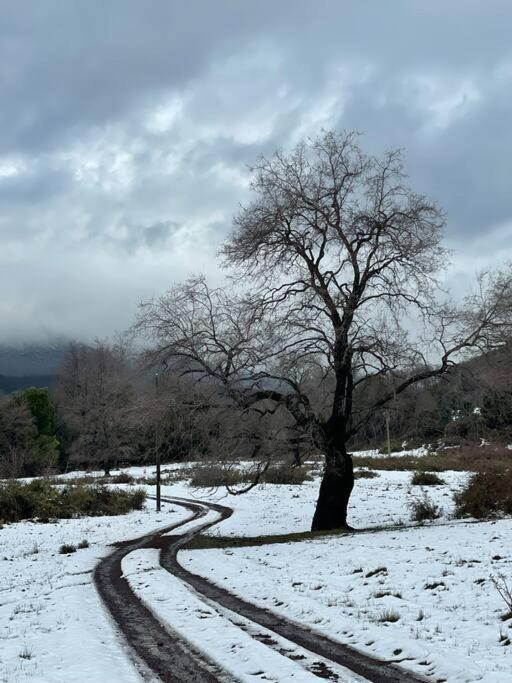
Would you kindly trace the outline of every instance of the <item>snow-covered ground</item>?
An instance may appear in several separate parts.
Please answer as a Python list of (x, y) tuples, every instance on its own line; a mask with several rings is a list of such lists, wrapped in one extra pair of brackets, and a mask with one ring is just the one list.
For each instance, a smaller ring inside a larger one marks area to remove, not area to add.
[[(466, 481), (467, 473), (441, 473), (446, 485), (423, 488), (444, 511), (438, 522), (411, 529), (371, 530), (359, 534), (256, 547), (182, 551), (178, 557), (185, 566), (248, 599), (379, 657), (404, 661), (404, 666), (450, 681), (510, 682), (512, 678), (512, 649), (500, 635), (512, 636), (512, 630), (499, 618), (506, 610), (489, 577), (502, 572), (512, 580), (512, 520), (481, 523), (452, 521), (453, 493)], [(48, 683), (97, 681), (122, 682), (140, 681), (138, 672), (104, 610), (92, 584), (91, 570), (108, 551), (107, 543), (136, 536), (185, 518), (189, 512), (166, 505), (160, 515), (148, 509), (121, 517), (68, 520), (46, 525), (27, 522), (5, 526), (0, 532), (0, 682), (37, 681)], [(170, 623), (212, 657), (221, 657), (227, 669), (238, 672), (240, 680), (255, 680), (256, 663), (265, 661), (264, 675), (271, 681), (319, 680), (295, 662), (285, 659), (232, 623), (228, 614), (214, 608), (158, 567), (155, 550), (138, 550), (125, 558), (123, 568), (133, 588), (164, 622)], [(242, 496), (227, 495), (223, 490), (191, 489), (184, 480), (162, 488), (163, 495), (194, 497), (234, 507), (234, 514), (206, 533), (223, 536), (277, 534), (308, 530), (318, 490), (318, 480), (299, 486), (264, 485)], [(375, 479), (357, 479), (349, 519), (353, 527), (364, 528), (410, 523), (410, 501), (421, 495), (422, 487), (410, 487), (410, 472), (383, 472)], [(57, 553), (61, 543), (77, 543), (86, 537), (92, 546), (68, 556)], [(153, 474), (150, 468), (131, 468), (136, 476)], [(340, 682), (354, 679), (339, 672)], [(388, 615), (399, 620), (393, 622), (381, 620)]]
[[(181, 551), (179, 560), (189, 569), (255, 603), (312, 626), (341, 641), (386, 659), (403, 660), (403, 665), (437, 679), (509, 683), (512, 679), (512, 647), (504, 644), (512, 632), (499, 618), (507, 609), (492, 584), (490, 576), (502, 573), (508, 576), (512, 587), (512, 520), (478, 523), (451, 520), (453, 491), (459, 488), (468, 475), (464, 473), (442, 473), (446, 485), (433, 487), (410, 487), (410, 472), (381, 472), (378, 478), (357, 480), (350, 522), (357, 527), (409, 522), (409, 502), (424, 490), (445, 512), (439, 522), (412, 529), (398, 529), (282, 544), (218, 550)], [(316, 493), (316, 485), (308, 484), (299, 488), (266, 486), (259, 492), (253, 491), (238, 502), (228, 497), (225, 504), (237, 506), (236, 514), (210, 531), (224, 535), (250, 535), (306, 530), (310, 521)], [(395, 622), (383, 621), (386, 617), (398, 618)]]
[[(92, 582), (92, 571), (100, 558), (109, 552), (108, 544), (127, 538), (134, 538), (160, 527), (166, 527), (188, 516), (187, 510), (171, 505), (164, 505), (161, 514), (153, 511), (154, 504), (152, 500), (146, 510), (121, 516), (74, 519), (48, 524), (25, 522), (7, 525), (0, 529), (0, 681), (7, 683), (20, 683), (24, 681), (36, 681), (41, 683), (108, 682), (138, 683), (141, 679), (121, 639), (117, 636)], [(77, 544), (84, 539), (88, 540), (91, 546), (68, 555), (58, 554), (61, 544)]]

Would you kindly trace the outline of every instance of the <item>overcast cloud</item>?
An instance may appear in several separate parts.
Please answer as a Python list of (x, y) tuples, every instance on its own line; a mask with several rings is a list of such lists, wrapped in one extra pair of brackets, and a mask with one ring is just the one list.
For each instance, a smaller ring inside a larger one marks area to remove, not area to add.
[(436, 199), (448, 213), (447, 245), (455, 250), (449, 280), (459, 292), (478, 268), (493, 267), (512, 257), (512, 41), (512, 4), (508, 1), (320, 0), (303, 2), (299, 0), (187, 0), (31, 1), (16, 3), (0, 1), (0, 341), (30, 340), (58, 334), (88, 338), (108, 335), (131, 324), (138, 301), (158, 293), (195, 271), (219, 279), (215, 254), (248, 187), (247, 163), (278, 146), (286, 147), (321, 128), (358, 129), (366, 133), (362, 144), (373, 153), (395, 146), (404, 147), (412, 186)]

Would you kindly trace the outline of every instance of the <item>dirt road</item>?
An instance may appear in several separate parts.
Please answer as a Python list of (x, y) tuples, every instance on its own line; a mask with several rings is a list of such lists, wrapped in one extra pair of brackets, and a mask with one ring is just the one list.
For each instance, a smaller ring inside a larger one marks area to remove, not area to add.
[[(177, 633), (164, 627), (137, 597), (122, 574), (121, 560), (132, 551), (143, 548), (161, 548), (160, 562), (162, 567), (189, 585), (209, 602), (229, 611), (226, 615), (235, 623), (247, 631), (247, 620), (256, 627), (248, 631), (252, 636), (286, 656), (290, 656), (291, 649), (280, 647), (279, 640), (284, 639), (323, 659), (308, 669), (320, 678), (336, 680), (336, 674), (331, 671), (325, 661), (342, 666), (366, 680), (376, 683), (414, 683), (430, 680), (404, 670), (395, 662), (386, 662), (375, 659), (333, 640), (309, 628), (245, 601), (230, 592), (183, 568), (177, 560), (177, 552), (189, 539), (233, 514), (232, 508), (209, 503), (179, 498), (162, 498), (167, 502), (182, 506), (191, 511), (190, 516), (180, 522), (138, 539), (119, 544), (113, 552), (99, 563), (95, 571), (94, 579), (102, 599), (126, 639), (146, 668), (146, 678), (149, 671), (160, 681), (182, 683), (203, 683), (226, 682), (234, 679), (217, 665), (209, 661)], [(180, 528), (192, 520), (198, 521), (192, 529), (180, 534)], [(216, 513), (213, 519), (200, 521), (210, 511)]]

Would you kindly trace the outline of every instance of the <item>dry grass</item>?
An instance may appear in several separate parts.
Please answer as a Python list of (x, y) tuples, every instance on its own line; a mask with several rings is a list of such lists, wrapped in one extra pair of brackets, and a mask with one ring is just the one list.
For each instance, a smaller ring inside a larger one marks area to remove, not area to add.
[(354, 466), (370, 468), (377, 470), (402, 471), (412, 470), (417, 471), (439, 472), (452, 470), (457, 471), (490, 472), (503, 472), (512, 467), (512, 452), (503, 444), (499, 444), (481, 447), (475, 444), (467, 444), (457, 448), (442, 449), (435, 453), (431, 453), (421, 457), (406, 456), (372, 457), (363, 457), (357, 456), (353, 457)]

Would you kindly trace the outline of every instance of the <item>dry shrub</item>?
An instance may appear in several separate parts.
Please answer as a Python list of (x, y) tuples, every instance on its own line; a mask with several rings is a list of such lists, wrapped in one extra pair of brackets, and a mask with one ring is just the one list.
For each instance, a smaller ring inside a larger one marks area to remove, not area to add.
[(435, 473), (429, 472), (415, 471), (411, 478), (411, 485), (431, 486), (438, 485), (442, 485), (446, 482)]
[(112, 483), (125, 484), (131, 484), (135, 483), (135, 479), (131, 474), (124, 472), (119, 473), (119, 474), (111, 476), (108, 480)]
[(117, 515), (126, 513), (132, 510), (138, 510), (142, 509), (147, 494), (141, 489), (130, 491), (112, 490), (103, 485), (95, 484), (91, 486), (72, 486), (56, 487), (46, 480), (35, 480), (29, 483), (12, 482), (0, 487), (0, 521), (11, 522), (34, 518), (44, 521), (49, 519), (70, 518), (84, 516)]
[(308, 468), (301, 466), (291, 466), (286, 463), (279, 463), (272, 466), (262, 475), (262, 482), (269, 484), (278, 484), (299, 485), (312, 479)]
[(411, 514), (413, 521), (420, 522), (436, 519), (441, 516), (441, 510), (431, 499), (425, 492), (422, 497), (413, 499), (410, 504)]
[(456, 505), (455, 512), (456, 516), (461, 517), (471, 516), (478, 519), (498, 516), (501, 514), (512, 515), (512, 469), (502, 473), (494, 472), (480, 472), (472, 475), (464, 488), (454, 496)]
[(239, 468), (232, 466), (227, 466), (220, 464), (210, 464), (197, 467), (191, 470), (190, 486), (201, 488), (215, 488), (223, 486), (235, 486), (244, 483), (248, 480), (248, 476)]
[[(214, 488), (225, 486), (232, 487), (251, 483), (257, 474), (253, 471), (232, 465), (210, 464), (194, 468), (190, 481), (190, 485), (195, 487)], [(277, 462), (269, 467), (262, 475), (260, 479), (260, 483), (272, 484), (299, 485), (311, 479), (310, 469), (304, 466), (298, 467), (282, 462)]]
[(359, 469), (361, 470), (356, 470), (354, 473), (354, 477), (355, 479), (364, 478), (376, 478), (380, 476), (379, 473), (374, 471), (370, 469)]

